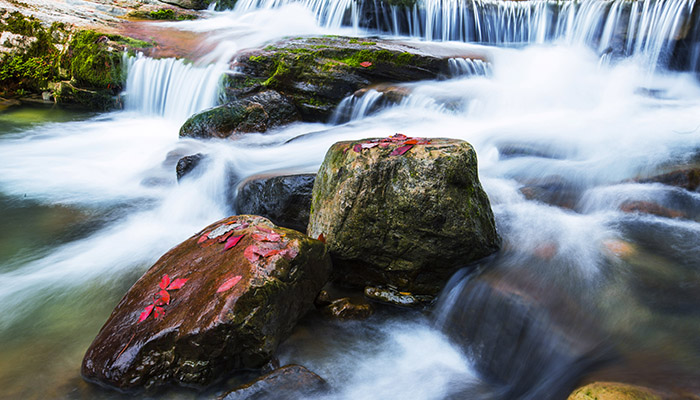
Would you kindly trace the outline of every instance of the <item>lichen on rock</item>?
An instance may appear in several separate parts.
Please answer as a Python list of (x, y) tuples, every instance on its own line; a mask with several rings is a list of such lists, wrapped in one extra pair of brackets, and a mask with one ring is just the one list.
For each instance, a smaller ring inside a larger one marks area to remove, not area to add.
[(478, 180), (476, 154), (468, 142), (452, 139), (416, 139), (397, 135), (387, 139), (368, 139), (357, 142), (339, 142), (330, 147), (320, 168), (314, 185), (308, 234), (314, 238), (323, 235), (333, 256), (335, 280), (356, 287), (391, 285), (399, 290), (419, 294), (437, 294), (452, 273), (464, 266), (498, 250), (500, 243), (489, 201)]

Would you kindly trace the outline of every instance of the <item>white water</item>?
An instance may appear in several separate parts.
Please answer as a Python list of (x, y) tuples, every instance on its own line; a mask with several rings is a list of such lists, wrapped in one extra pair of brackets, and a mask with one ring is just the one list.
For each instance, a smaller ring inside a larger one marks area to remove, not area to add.
[[(506, 251), (513, 253), (511, 263), (526, 271), (534, 254), (554, 261), (536, 270), (544, 281), (553, 280), (565, 287), (589, 288), (606, 283), (602, 268), (611, 258), (604, 245), (611, 239), (629, 240), (618, 224), (627, 217), (617, 206), (628, 199), (662, 200), (678, 190), (658, 185), (628, 183), (637, 176), (650, 173), (665, 162), (691, 158), (700, 146), (700, 88), (693, 76), (682, 74), (649, 75), (647, 60), (631, 57), (613, 65), (600, 65), (597, 49), (580, 44), (588, 39), (514, 49), (492, 49), (489, 74), (411, 84), (412, 94), (401, 103), (370, 115), (367, 104), (360, 104), (354, 119), (344, 125), (300, 123), (262, 135), (251, 134), (236, 142), (178, 140), (179, 123), (193, 111), (212, 105), (218, 77), (209, 67), (195, 67), (175, 61), (135, 60), (127, 87), (129, 111), (104, 115), (87, 121), (42, 125), (0, 139), (0, 190), (4, 195), (85, 209), (118, 209), (121, 213), (102, 228), (81, 239), (10, 261), (0, 273), (0, 328), (9, 332), (35, 310), (49, 307), (57, 300), (87, 286), (114, 283), (141, 271), (171, 247), (208, 224), (232, 212), (226, 197), (236, 181), (264, 171), (313, 172), (318, 168), (329, 145), (339, 140), (389, 136), (399, 131), (409, 136), (462, 138), (473, 144), (479, 156), (480, 178), (490, 198)], [(328, 345), (323, 355), (285, 351), (284, 360), (308, 365), (335, 384), (340, 398), (384, 399), (390, 394), (419, 399), (445, 398), (456, 386), (461, 391), (480, 383), (470, 361), (437, 330), (417, 321), (397, 325), (390, 321), (377, 327), (379, 340), (369, 343), (358, 337), (350, 349), (342, 342)], [(230, 12), (214, 14), (211, 20), (182, 23), (183, 29), (211, 30), (213, 38), (226, 39), (213, 58), (287, 34), (326, 33), (302, 7), (258, 10), (237, 16)], [(575, 194), (571, 209), (526, 199), (520, 188), (551, 182), (571, 188)], [(199, 152), (210, 157), (205, 174), (175, 182), (174, 163), (178, 157)], [(700, 226), (694, 219), (680, 221), (646, 215), (643, 220), (682, 231), (691, 245), (700, 241)], [(572, 8), (567, 28), (581, 17), (583, 6)], [(689, 193), (686, 203), (697, 213), (698, 196)], [(248, 17), (257, 22), (242, 27), (230, 24)], [(352, 326), (339, 329), (347, 336)], [(261, 20), (278, 25), (260, 25)]]

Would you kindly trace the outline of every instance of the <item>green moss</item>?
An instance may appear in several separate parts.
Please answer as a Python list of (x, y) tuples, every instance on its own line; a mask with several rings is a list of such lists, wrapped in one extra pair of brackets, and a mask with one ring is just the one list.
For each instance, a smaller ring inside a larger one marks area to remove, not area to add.
[(175, 13), (172, 9), (168, 9), (164, 8), (154, 11), (150, 11), (149, 15), (151, 19), (160, 20), (172, 20), (176, 19), (175, 14)]
[(121, 67), (121, 55), (116, 52), (108, 50), (108, 46), (104, 42), (107, 37), (97, 32), (89, 30), (78, 32), (70, 43), (68, 55), (62, 62), (68, 64), (73, 79), (77, 84), (81, 86), (99, 89), (110, 89), (114, 87), (120, 87), (122, 82)]
[(405, 52), (397, 54), (388, 50), (360, 50), (340, 60), (342, 62), (353, 67), (361, 67), (360, 63), (367, 62), (371, 62), (375, 65), (377, 62), (392, 63), (390, 64), (405, 65), (411, 63), (414, 57), (411, 53)]
[(359, 42), (359, 40), (354, 38), (353, 38), (349, 40), (348, 43), (353, 44), (358, 44)]

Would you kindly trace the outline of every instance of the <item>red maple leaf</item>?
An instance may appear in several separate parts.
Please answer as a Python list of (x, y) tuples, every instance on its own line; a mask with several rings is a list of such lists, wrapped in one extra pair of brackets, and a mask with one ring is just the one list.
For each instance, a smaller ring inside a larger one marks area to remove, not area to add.
[(141, 313), (138, 321), (139, 323), (145, 320), (149, 316), (152, 311), (154, 307), (154, 305), (150, 305), (146, 307), (145, 307), (144, 311)]
[(366, 61), (362, 62), (359, 65), (366, 68), (369, 67), (373, 65), (372, 62)]
[(176, 290), (181, 288), (188, 280), (189, 279), (182, 278), (178, 278), (171, 282), (169, 286), (168, 286), (166, 290)]
[(168, 286), (170, 283), (170, 279), (168, 275), (166, 274), (164, 274), (159, 285), (160, 289), (165, 290)]

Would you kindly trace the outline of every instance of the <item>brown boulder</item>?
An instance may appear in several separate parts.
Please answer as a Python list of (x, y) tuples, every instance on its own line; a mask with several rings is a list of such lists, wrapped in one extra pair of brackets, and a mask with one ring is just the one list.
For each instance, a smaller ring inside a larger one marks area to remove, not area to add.
[(296, 323), (312, 306), (314, 298), (327, 281), (331, 266), (325, 245), (298, 232), (276, 226), (263, 217), (243, 215), (232, 217), (216, 222), (169, 251), (139, 279), (120, 302), (88, 350), (83, 361), (82, 374), (86, 379), (124, 390), (155, 386), (172, 381), (188, 385), (207, 385), (226, 373), (242, 368), (259, 368), (268, 361), (281, 341), (289, 334)]

